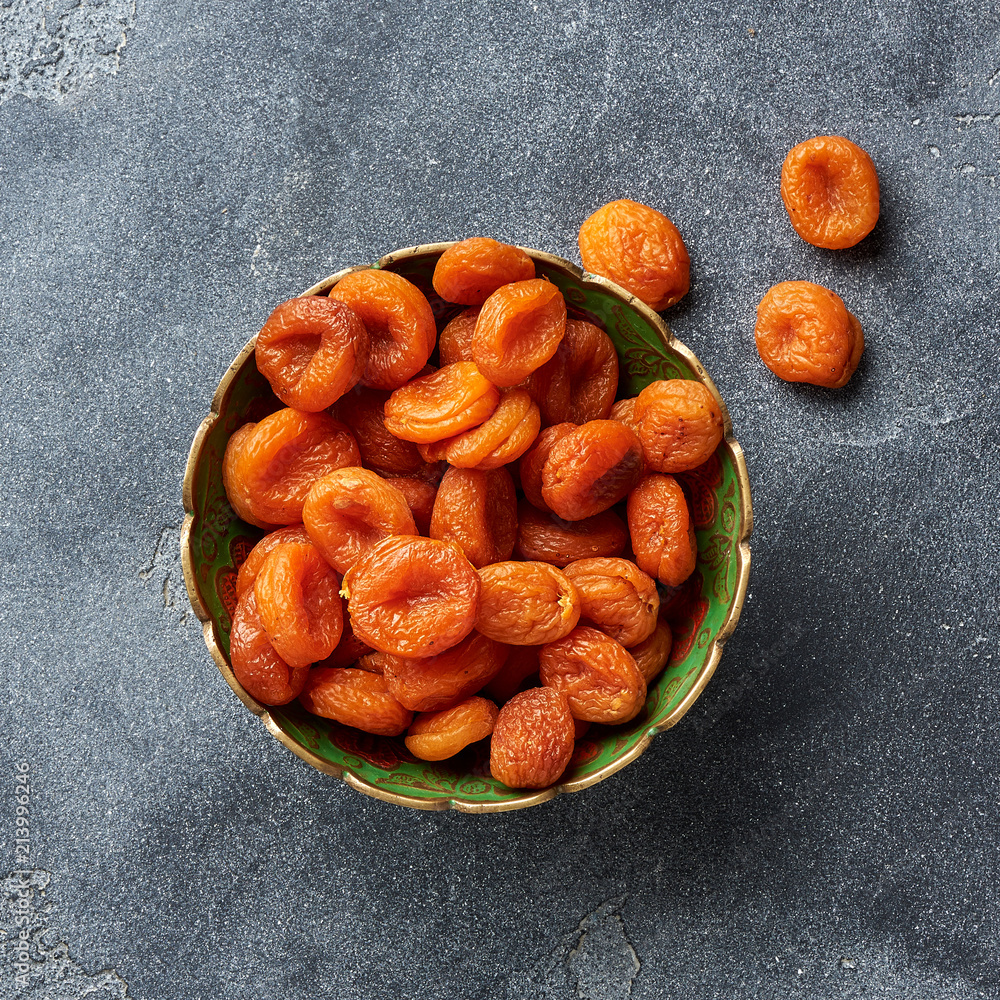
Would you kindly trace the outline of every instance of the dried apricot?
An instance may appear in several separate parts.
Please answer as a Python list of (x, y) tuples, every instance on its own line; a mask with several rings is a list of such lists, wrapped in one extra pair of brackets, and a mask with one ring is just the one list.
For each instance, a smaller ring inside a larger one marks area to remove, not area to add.
[(534, 683), (529, 686), (537, 686), (538, 663), (539, 646), (511, 646), (504, 664), (499, 673), (484, 686), (483, 693), (499, 704), (505, 703), (524, 686), (526, 681), (534, 676)]
[(320, 296), (306, 296), (285, 301), (271, 313), (257, 337), (255, 352), (257, 367), (269, 382), (276, 396), (286, 405), (303, 411), (316, 412), (327, 408), (358, 382), (368, 360), (368, 333), (360, 318), (345, 303)]
[(646, 684), (631, 655), (620, 643), (596, 629), (586, 626), (579, 626), (561, 640), (545, 645), (540, 652), (540, 675), (543, 685), (552, 688), (567, 698), (573, 717), (586, 721), (609, 724), (627, 722), (643, 708), (646, 695)]
[(574, 585), (563, 572), (548, 563), (533, 561), (520, 562), (508, 561), (494, 563), (480, 569), (481, 589), (477, 629), (485, 635), (511, 645), (540, 645), (563, 637), (576, 626), (581, 614), (581, 599)]
[(294, 667), (285, 662), (275, 650), (266, 633), (258, 611), (254, 588), (249, 588), (240, 599), (234, 612), (230, 636), (230, 660), (235, 677), (250, 696), (265, 705), (284, 705), (295, 699), (302, 690), (309, 672), (308, 666)]
[(482, 470), (496, 469), (520, 458), (531, 446), (538, 435), (541, 421), (538, 407), (524, 388), (503, 389), (498, 407), (489, 418), (477, 427), (439, 443), (445, 458), (451, 465), (462, 468), (474, 468)]
[(386, 682), (396, 698), (407, 707), (415, 711), (436, 711), (456, 704), (478, 691), (499, 672), (508, 654), (508, 647), (473, 631), (468, 637), (456, 645), (436, 655), (415, 658), (383, 654), (381, 660)]
[(356, 668), (314, 667), (308, 674), (305, 688), (299, 697), (300, 702), (307, 711), (375, 735), (391, 737), (400, 735), (406, 731), (413, 719), (412, 712), (404, 708), (391, 694), (382, 675)]
[(351, 429), (357, 442), (363, 465), (382, 474), (405, 475), (413, 476), (423, 473), (427, 465), (414, 443), (399, 438), (385, 428), (384, 407), (390, 393), (365, 387), (359, 387), (340, 400), (333, 414)]
[(511, 557), (515, 543), (517, 528), (517, 508), (516, 493), (512, 478), (505, 468), (483, 471), (472, 469), (449, 468), (439, 485), (430, 522), (429, 537), (457, 545), (476, 568)]
[(563, 570), (579, 592), (581, 600), (581, 617), (628, 648), (643, 642), (651, 635), (656, 626), (659, 601), (655, 580), (629, 560), (620, 558), (591, 558), (574, 561)]
[(569, 319), (565, 334), (552, 358), (529, 376), (524, 385), (539, 406), (543, 420), (546, 424), (556, 424), (568, 421), (579, 424), (609, 417), (617, 393), (619, 374), (618, 355), (610, 336), (592, 323)]
[(465, 310), (449, 321), (442, 331), (438, 339), (438, 348), (440, 364), (444, 366), (461, 361), (473, 361), (472, 348), (472, 341), (480, 309), (475, 307)]
[(565, 300), (556, 286), (544, 279), (532, 279), (503, 285), (487, 299), (480, 312), (472, 340), (473, 358), (486, 377), (497, 387), (516, 386), (554, 355), (565, 332), (567, 319)]
[(321, 661), (316, 663), (314, 667), (343, 667), (352, 666), (368, 654), (373, 652), (372, 648), (355, 636), (349, 617), (345, 615), (343, 619), (343, 629), (339, 643), (332, 653)]
[(239, 598), (252, 586), (266, 558), (275, 547), (281, 544), (291, 542), (308, 542), (309, 538), (302, 524), (284, 527), (268, 533), (255, 545), (239, 568), (236, 583), (236, 593)]
[(690, 285), (690, 258), (680, 233), (668, 218), (651, 207), (625, 198), (605, 205), (592, 214), (581, 226), (578, 241), (583, 265), (586, 270), (614, 281), (656, 311), (661, 311), (675, 304), (688, 292)]
[(838, 136), (818, 136), (796, 145), (786, 156), (781, 171), (781, 196), (794, 230), (809, 244), (826, 249), (844, 249), (854, 246), (872, 231), (879, 217), (879, 182), (873, 162), (865, 150), (845, 138)]
[(467, 746), (488, 736), (492, 733), (498, 712), (497, 706), (487, 699), (474, 696), (449, 709), (432, 713), (423, 713), (417, 716), (409, 728), (404, 742), (408, 750), (417, 758), (428, 761), (440, 761), (454, 756)]
[(660, 616), (656, 622), (654, 631), (646, 640), (630, 648), (629, 651), (648, 686), (656, 679), (666, 666), (669, 660), (672, 646), (672, 634), (669, 624)]
[(720, 407), (710, 390), (700, 382), (683, 379), (672, 379), (653, 382), (641, 391), (635, 402), (633, 414), (646, 463), (653, 471), (671, 473), (686, 471), (704, 463), (715, 451), (723, 437), (724, 425)]
[(602, 513), (624, 498), (638, 481), (643, 469), (643, 450), (638, 437), (622, 423), (610, 420), (593, 420), (576, 428), (552, 445), (542, 471), (542, 495), (548, 507), (563, 520), (578, 521)]
[(765, 365), (780, 378), (790, 382), (803, 382), (828, 388), (840, 388), (847, 384), (857, 367), (864, 349), (864, 338), (860, 324), (836, 293), (819, 285), (804, 281), (788, 281), (772, 286), (758, 305), (755, 333), (757, 349)]
[(300, 523), (306, 495), (314, 482), (327, 473), (339, 468), (361, 464), (358, 446), (348, 428), (325, 413), (305, 413), (288, 408), (277, 411), (257, 423), (245, 424), (230, 437), (223, 460), (223, 481), (229, 502), (238, 516), (249, 523), (265, 528), (275, 525)]
[(343, 301), (360, 317), (369, 334), (369, 356), (361, 381), (365, 385), (384, 390), (394, 390), (416, 375), (427, 362), (436, 341), (436, 326), (432, 309), (425, 296), (415, 285), (394, 272), (378, 269), (370, 269), (348, 273), (328, 292), (331, 299)]
[(569, 421), (546, 428), (540, 432), (530, 448), (522, 457), (519, 464), (519, 474), (521, 487), (528, 501), (539, 510), (549, 510), (542, 494), (542, 476), (545, 463), (554, 444), (576, 429), (577, 425)]
[(499, 404), (501, 394), (473, 362), (456, 362), (430, 374), (413, 380), (393, 393), (385, 405), (385, 426), (394, 436), (420, 443), (437, 442), (478, 426), (491, 416)]
[(644, 477), (628, 497), (627, 514), (635, 560), (641, 569), (668, 587), (676, 587), (685, 581), (695, 569), (697, 555), (697, 542), (686, 498), (676, 479), (669, 475), (651, 474)]
[(279, 544), (267, 557), (254, 584), (257, 607), (266, 632), (275, 650), (291, 667), (308, 666), (331, 655), (339, 642), (343, 627), (343, 619), (338, 576), (313, 544), (308, 542)]
[(555, 783), (562, 776), (572, 756), (575, 740), (574, 720), (565, 698), (551, 688), (539, 687), (515, 695), (499, 711), (491, 739), (490, 770), (495, 779), (512, 788), (545, 788)]
[(435, 266), (432, 280), (434, 291), (448, 302), (473, 306), (482, 305), (492, 293), (502, 286), (512, 282), (535, 279), (535, 264), (523, 250), (483, 237), (472, 237), (455, 243), (442, 253)]
[(330, 565), (340, 573), (344, 573), (366, 552), (379, 541), (390, 536), (417, 535), (416, 525), (405, 497), (391, 482), (366, 469), (355, 467), (337, 470), (316, 481), (309, 492), (302, 511), (304, 525), (310, 538)]
[(389, 480), (391, 485), (401, 492), (406, 500), (409, 507), (419, 534), (424, 535), (429, 534), (430, 521), (437, 492), (437, 487), (422, 479), (414, 477), (398, 477), (394, 476)]
[(477, 616), (480, 585), (476, 571), (457, 545), (414, 536), (385, 538), (362, 556), (345, 575), (341, 593), (349, 599), (348, 609), (356, 636), (374, 648), (405, 657), (429, 657), (456, 645), (472, 631)]
[(624, 522), (612, 509), (595, 516), (572, 522), (566, 521), (551, 513), (545, 514), (523, 501), (518, 508), (518, 528), (516, 551), (523, 559), (543, 561), (562, 567), (577, 559), (595, 556), (615, 556), (621, 553), (627, 541), (627, 534)]

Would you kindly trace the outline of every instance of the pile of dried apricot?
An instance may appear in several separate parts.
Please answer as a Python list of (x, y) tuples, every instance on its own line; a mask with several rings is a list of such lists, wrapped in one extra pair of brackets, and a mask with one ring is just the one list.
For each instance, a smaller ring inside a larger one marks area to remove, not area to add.
[[(676, 588), (693, 572), (698, 551), (688, 502), (675, 476), (710, 460), (724, 433), (722, 409), (713, 393), (696, 380), (652, 382), (636, 398), (618, 400), (618, 356), (606, 331), (572, 313), (557, 285), (536, 274), (533, 258), (517, 248), (478, 237), (455, 244), (439, 258), (432, 282), (446, 304), (440, 334), (427, 296), (401, 275), (376, 269), (351, 272), (323, 296), (296, 298), (276, 308), (257, 341), (257, 364), (285, 408), (232, 434), (224, 459), (224, 484), (236, 514), (267, 531), (240, 568), (231, 636), (232, 672), (250, 695), (268, 706), (298, 701), (310, 712), (383, 737), (403, 737), (412, 756), (437, 762), (489, 737), (491, 774), (513, 788), (544, 788), (558, 781), (572, 756), (575, 741), (591, 723), (626, 724), (643, 710), (648, 687), (669, 661), (672, 634), (660, 611), (659, 585)], [(669, 223), (653, 233), (668, 249), (644, 248), (645, 286), (659, 302), (675, 301), (687, 288), (687, 253)], [(629, 211), (584, 224), (592, 245), (599, 226), (623, 225)]]

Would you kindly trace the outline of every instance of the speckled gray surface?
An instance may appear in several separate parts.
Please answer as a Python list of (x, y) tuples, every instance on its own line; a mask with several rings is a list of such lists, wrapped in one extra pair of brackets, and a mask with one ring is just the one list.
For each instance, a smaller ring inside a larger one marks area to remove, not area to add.
[[(0, 7), (0, 313), (5, 391), (0, 404), (0, 641), (2, 649), (0, 872), (29, 869), (2, 882), (0, 997), (7, 998), (586, 998), (964, 998), (1000, 996), (997, 695), (1000, 474), (998, 418), (1000, 19), (992, 5), (853, 1), (820, 13), (813, 4), (386, 3), (252, 4), (5, 0)], [(365, 798), (308, 768), (264, 732), (215, 673), (187, 604), (176, 558), (180, 479), (189, 441), (229, 360), (274, 304), (337, 268), (423, 241), (482, 233), (574, 256), (577, 225), (599, 203), (622, 195), (660, 206), (681, 228), (693, 257), (693, 292), (667, 319), (710, 370), (728, 403), (751, 469), (757, 522), (749, 602), (716, 676), (690, 714), (635, 764), (599, 786), (530, 811), (483, 817), (415, 813)], [(781, 384), (762, 368), (751, 345), (754, 306), (770, 283), (797, 276), (833, 286), (864, 323), (869, 348), (850, 387), (837, 393)], [(882, 179), (883, 213), (875, 233), (853, 252), (818, 252), (793, 236), (777, 198), (778, 167), (789, 146), (822, 131), (846, 134), (871, 151)], [(17, 766), (30, 770), (30, 855), (16, 853)], [(16, 934), (27, 929), (30, 973), (18, 982)]]

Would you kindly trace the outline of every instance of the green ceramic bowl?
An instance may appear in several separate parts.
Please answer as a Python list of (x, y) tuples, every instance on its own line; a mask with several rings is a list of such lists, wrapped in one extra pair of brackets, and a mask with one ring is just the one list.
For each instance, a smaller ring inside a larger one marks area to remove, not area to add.
[[(747, 588), (752, 510), (744, 455), (733, 436), (729, 415), (714, 385), (694, 355), (676, 339), (658, 315), (614, 283), (586, 274), (565, 259), (528, 249), (539, 273), (560, 287), (572, 316), (596, 323), (611, 335), (621, 358), (620, 397), (634, 396), (651, 381), (668, 378), (696, 379), (706, 385), (721, 404), (726, 434), (712, 461), (681, 477), (692, 507), (699, 547), (697, 569), (686, 585), (666, 598), (665, 607), (674, 629), (674, 646), (668, 667), (650, 687), (644, 711), (625, 727), (594, 726), (580, 742), (560, 785), (541, 791), (514, 791), (491, 779), (487, 746), (473, 746), (451, 760), (434, 764), (414, 759), (400, 738), (375, 737), (307, 713), (296, 703), (277, 708), (262, 705), (245, 692), (232, 673), (228, 655), (237, 568), (262, 533), (237, 518), (226, 501), (221, 472), (225, 444), (235, 429), (281, 407), (254, 363), (255, 337), (248, 341), (220, 382), (209, 413), (194, 436), (184, 481), (185, 520), (181, 536), (182, 564), (192, 607), (204, 626), (205, 641), (226, 682), (275, 737), (309, 764), (367, 794), (413, 808), (490, 812), (526, 807), (599, 782), (641, 755), (654, 735), (677, 724), (715, 672), (724, 642), (736, 626)], [(373, 266), (400, 273), (423, 290), (441, 324), (464, 307), (446, 304), (432, 291), (431, 278), (435, 263), (450, 242), (408, 248), (386, 256)], [(325, 294), (350, 268), (326, 278), (303, 294)]]

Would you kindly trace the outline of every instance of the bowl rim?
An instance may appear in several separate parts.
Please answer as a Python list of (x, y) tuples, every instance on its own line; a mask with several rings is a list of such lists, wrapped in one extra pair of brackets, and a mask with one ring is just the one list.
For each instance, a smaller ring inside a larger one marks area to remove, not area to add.
[[(694, 353), (676, 337), (661, 316), (622, 287), (602, 276), (590, 274), (569, 260), (547, 252), (520, 246), (532, 259), (562, 270), (583, 285), (598, 286), (641, 314), (667, 346), (682, 357), (711, 392), (722, 412), (725, 443), (730, 450), (739, 484), (737, 539), (737, 574), (734, 599), (689, 693), (663, 720), (649, 727), (633, 748), (592, 774), (504, 802), (476, 802), (453, 796), (427, 799), (382, 789), (340, 767), (331, 764), (287, 735), (271, 715), (271, 709), (250, 696), (237, 681), (220, 644), (215, 625), (199, 593), (189, 540), (194, 524), (194, 477), (207, 436), (216, 423), (233, 380), (255, 350), (256, 334), (249, 339), (221, 378), (212, 399), (210, 411), (195, 431), (185, 469), (182, 492), (185, 514), (179, 540), (182, 571), (193, 612), (202, 623), (204, 640), (220, 673), (245, 706), (260, 718), (267, 730), (298, 757), (321, 772), (343, 780), (351, 788), (384, 801), (426, 811), (454, 810), (469, 813), (492, 813), (524, 808), (546, 802), (561, 794), (579, 791), (606, 779), (642, 755), (655, 736), (675, 726), (695, 702), (715, 672), (725, 644), (738, 622), (747, 592), (751, 554), (748, 540), (754, 527), (749, 477), (744, 452), (735, 437), (728, 409), (715, 384)], [(410, 257), (441, 253), (458, 241), (446, 241), (403, 248), (382, 256), (374, 265), (356, 265), (343, 268), (307, 288), (298, 297), (325, 293), (349, 273), (388, 266)]]

